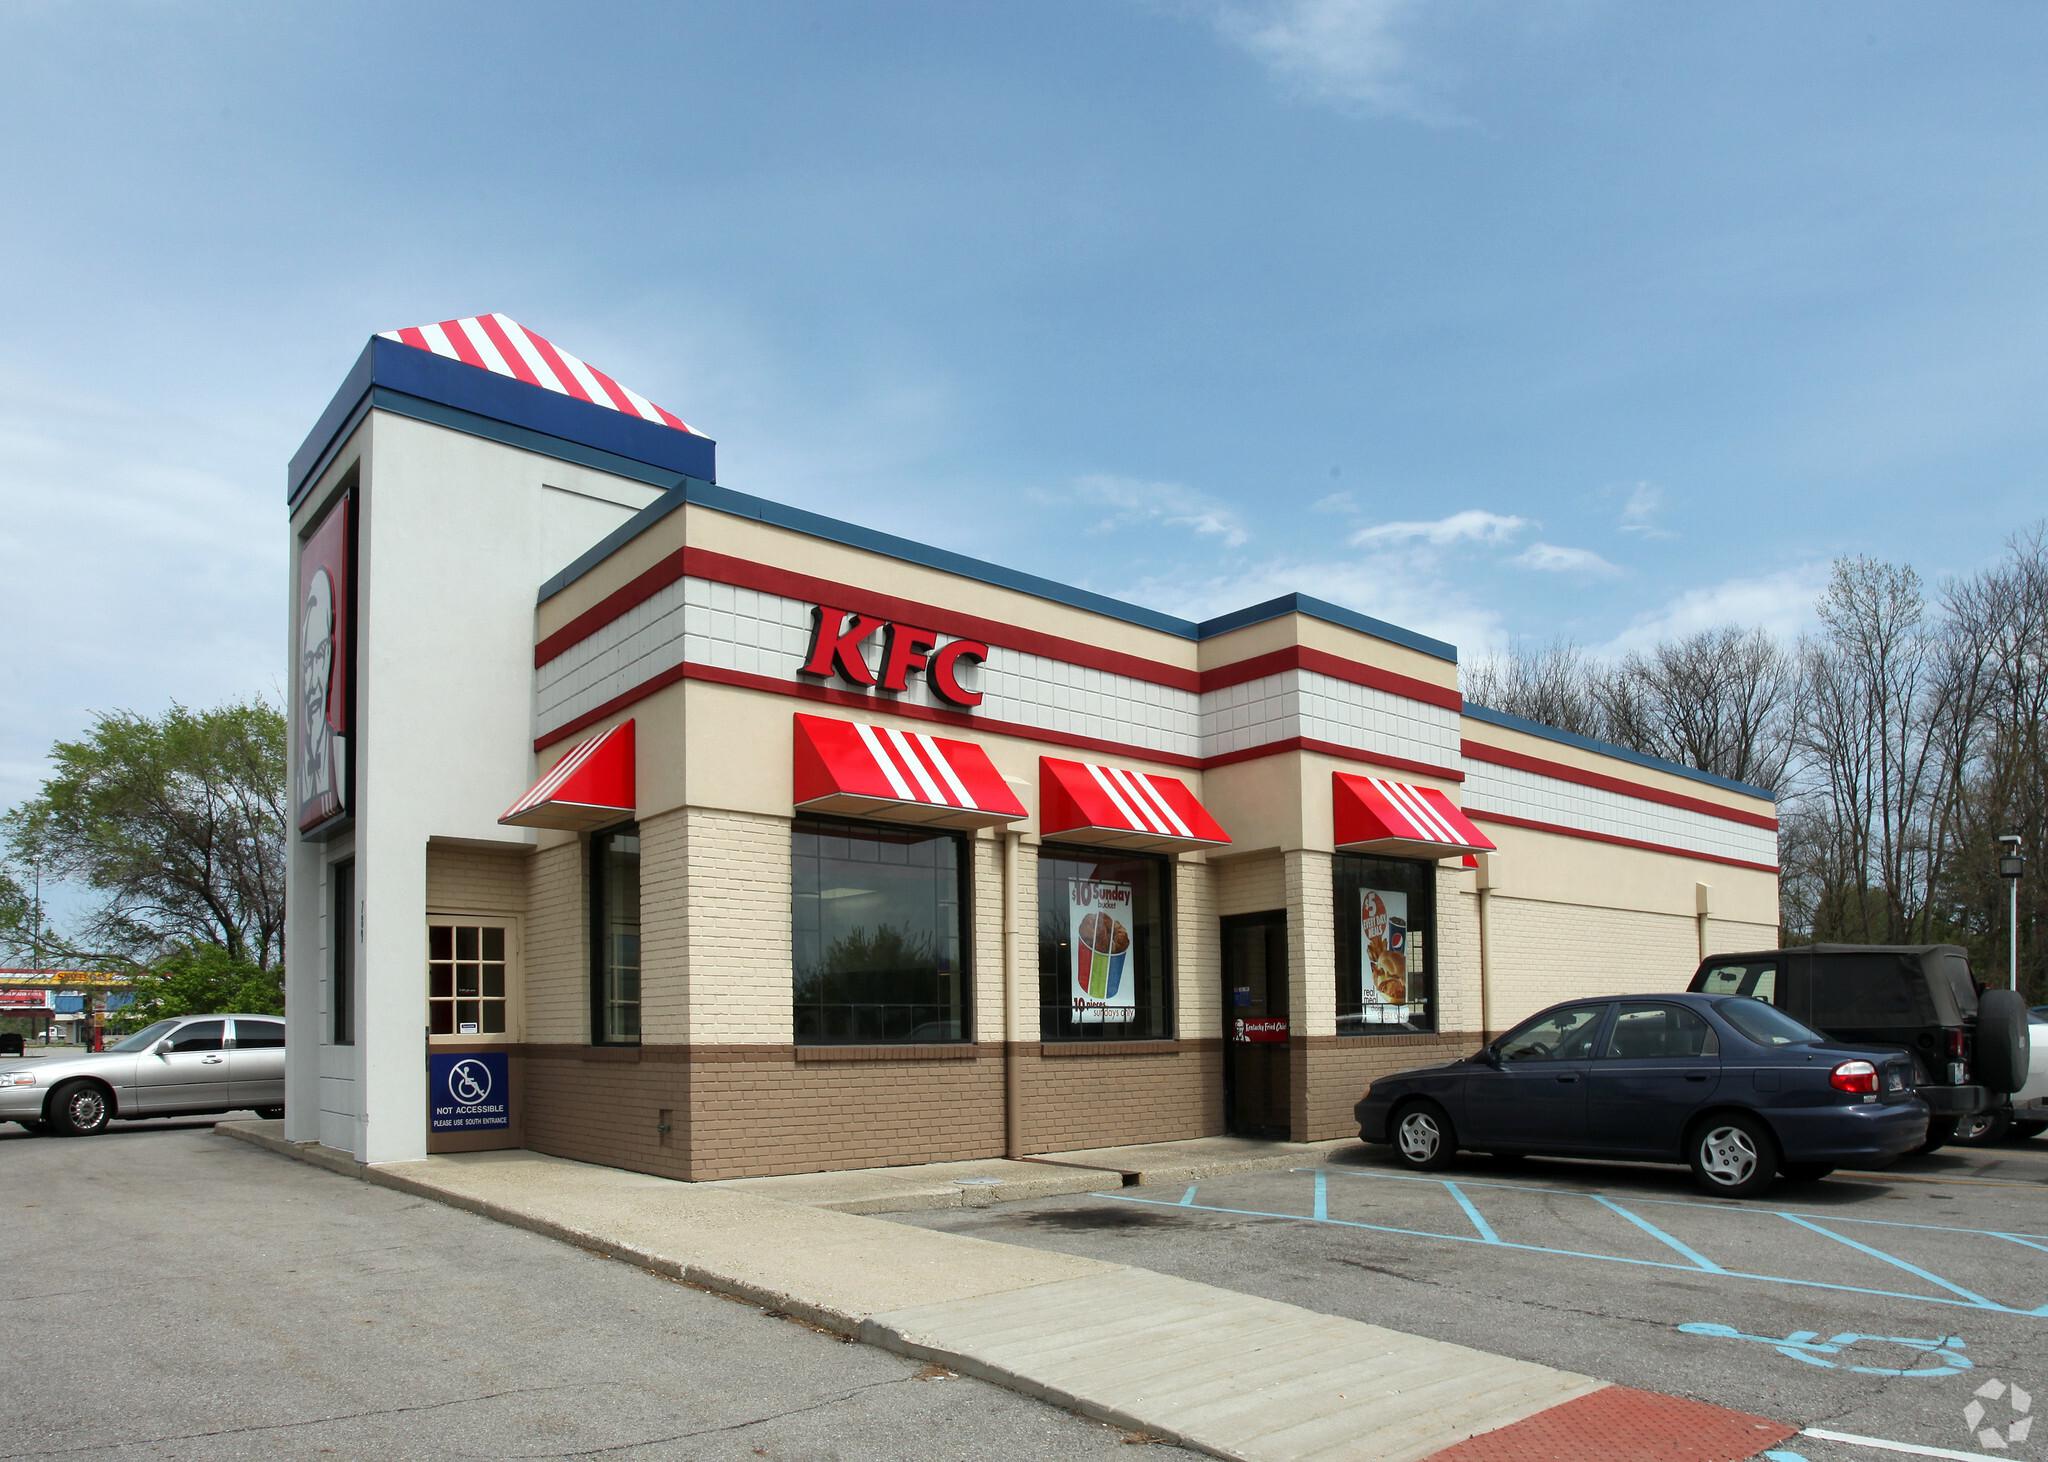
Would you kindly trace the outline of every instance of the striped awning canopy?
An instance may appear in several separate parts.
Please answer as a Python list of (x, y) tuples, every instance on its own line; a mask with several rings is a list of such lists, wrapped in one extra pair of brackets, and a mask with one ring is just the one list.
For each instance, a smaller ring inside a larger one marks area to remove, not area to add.
[(1438, 789), (1396, 782), (1384, 778), (1333, 772), (1334, 845), (1339, 851), (1376, 852), (1431, 859), (1495, 851), (1495, 845)]
[(636, 804), (635, 722), (630, 719), (594, 735), (575, 745), (498, 820), (502, 824), (580, 831), (598, 828), (634, 816)]
[(957, 828), (979, 828), (1025, 818), (1026, 810), (981, 747), (971, 743), (911, 731), (798, 713), (794, 715), (794, 805), (800, 809)]
[(381, 332), (379, 336), (600, 406), (697, 435), (683, 420), (500, 313)]
[(1142, 851), (1163, 852), (1229, 844), (1229, 836), (1182, 782), (1173, 777), (1116, 767), (1051, 758), (1040, 758), (1040, 835), (1046, 839)]

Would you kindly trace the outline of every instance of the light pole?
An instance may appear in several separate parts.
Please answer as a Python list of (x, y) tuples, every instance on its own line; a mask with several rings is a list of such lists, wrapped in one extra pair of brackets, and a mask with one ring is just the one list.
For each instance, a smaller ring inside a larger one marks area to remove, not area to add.
[(2010, 987), (2017, 991), (2017, 885), (2025, 870), (2025, 860), (2020, 850), (2021, 838), (2017, 835), (2001, 835), (1997, 841), (2002, 845), (2007, 845), (1999, 858), (1998, 871), (2008, 882), (2009, 896), (2009, 965)]

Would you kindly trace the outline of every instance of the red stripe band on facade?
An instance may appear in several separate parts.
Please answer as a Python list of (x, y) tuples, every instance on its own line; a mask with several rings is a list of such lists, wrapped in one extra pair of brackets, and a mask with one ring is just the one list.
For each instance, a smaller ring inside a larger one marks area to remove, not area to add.
[(1204, 692), (1221, 689), (1295, 669), (1306, 670), (1454, 711), (1463, 711), (1463, 700), (1458, 690), (1363, 664), (1318, 649), (1295, 645), (1201, 672), (1199, 687)]
[(1780, 826), (1775, 818), (1598, 773), (1578, 767), (1467, 740), (1462, 742), (1462, 754), (1469, 759), (1491, 763), (1691, 811), (1775, 832)]
[(1776, 875), (1781, 871), (1777, 865), (1770, 865), (1661, 844), (1480, 810), (1467, 805), (1462, 810), (1471, 821), (1497, 824), (1559, 835), (1731, 866)]
[(1368, 765), (1420, 775), (1456, 783), (1465, 780), (1464, 772), (1408, 759), (1372, 753), (1317, 739), (1296, 736), (1201, 759), (1200, 766), (1207, 769), (1294, 751), (1310, 751)]

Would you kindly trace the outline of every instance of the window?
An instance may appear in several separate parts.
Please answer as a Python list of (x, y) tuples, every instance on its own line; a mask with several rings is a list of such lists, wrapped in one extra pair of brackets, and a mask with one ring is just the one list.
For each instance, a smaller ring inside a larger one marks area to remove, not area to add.
[(226, 1022), (218, 1020), (194, 1022), (179, 1028), (172, 1038), (169, 1049), (173, 1052), (209, 1052), (223, 1050)]
[(1779, 966), (1774, 962), (1740, 962), (1712, 967), (1699, 982), (1700, 993), (1748, 996), (1773, 1005), (1778, 1003), (1777, 975)]
[(967, 843), (960, 833), (801, 817), (792, 832), (792, 894), (794, 1029), (798, 1044), (907, 1043), (946, 1042), (972, 1038), (964, 947)]
[(1822, 1030), (1870, 1028), (1915, 1028), (1940, 1024), (1918, 956), (1885, 954), (1815, 955), (1811, 967), (1811, 1024)]
[(1334, 860), (1337, 968), (1337, 1034), (1369, 1035), (1435, 1031), (1435, 867), (1431, 863), (1339, 853)]
[(1589, 1004), (1548, 1012), (1518, 1028), (1502, 1039), (1497, 1048), (1503, 1060), (1512, 1063), (1558, 1060), (1583, 1060), (1591, 1057), (1595, 1038), (1606, 1009), (1604, 1004)]
[(507, 940), (504, 926), (434, 921), (429, 926), (429, 1033), (433, 1036), (478, 1038), (504, 1035), (507, 1030)]
[(281, 1022), (264, 1020), (236, 1019), (235, 1024), (234, 1046), (239, 1050), (267, 1048), (283, 1048), (286, 1044), (285, 1026)]
[(592, 1044), (635, 1045), (640, 1044), (641, 962), (640, 937), (641, 888), (640, 843), (637, 826), (629, 824), (591, 836), (590, 867), (592, 958)]
[(1751, 999), (1736, 998), (1716, 1002), (1715, 1011), (1739, 1033), (1760, 1045), (1774, 1047), (1798, 1044), (1819, 1044), (1822, 1039), (1818, 1033), (1774, 1008)]
[(1622, 1005), (1606, 1044), (1604, 1055), (1610, 1059), (1636, 1060), (1675, 1057), (1698, 1057), (1718, 1054), (1718, 1041), (1704, 1020), (1692, 1011), (1677, 1005)]
[(355, 982), (356, 927), (353, 859), (333, 864), (330, 869), (330, 1011), (332, 1018), (331, 1040), (334, 1045), (353, 1045), (355, 1041)]
[(1062, 1041), (1170, 1039), (1174, 1034), (1171, 992), (1169, 862), (1161, 857), (1073, 848), (1046, 848), (1038, 861), (1040, 1012), (1041, 1039)]

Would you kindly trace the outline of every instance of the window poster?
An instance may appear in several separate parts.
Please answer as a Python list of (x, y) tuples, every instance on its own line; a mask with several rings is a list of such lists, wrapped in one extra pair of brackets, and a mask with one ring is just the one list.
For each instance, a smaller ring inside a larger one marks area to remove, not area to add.
[(1409, 927), (1406, 892), (1361, 889), (1361, 1018), (1364, 1023), (1399, 1024), (1426, 1015), (1424, 931)]
[(299, 830), (306, 833), (334, 820), (346, 810), (349, 665), (349, 524), (352, 493), (343, 493), (302, 548), (299, 576), (300, 652), (297, 706), (299, 759), (295, 780)]
[(1131, 883), (1075, 879), (1069, 881), (1068, 942), (1071, 955), (1073, 1020), (1078, 1023), (1127, 1024), (1136, 1018), (1134, 961), (1131, 948), (1134, 889)]

